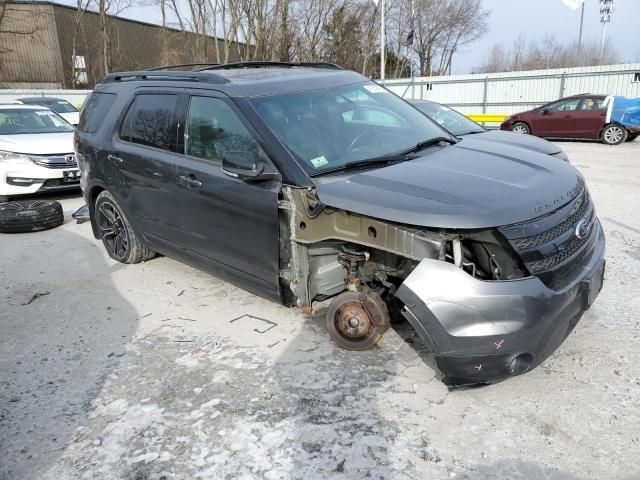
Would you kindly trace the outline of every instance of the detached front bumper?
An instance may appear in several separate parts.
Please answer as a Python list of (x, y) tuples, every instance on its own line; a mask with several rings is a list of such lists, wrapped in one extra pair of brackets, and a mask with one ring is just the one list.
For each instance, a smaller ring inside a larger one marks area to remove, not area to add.
[(396, 295), (405, 305), (403, 314), (425, 341), (435, 356), (439, 368), (450, 383), (467, 384), (490, 382), (526, 372), (540, 364), (563, 342), (600, 291), (603, 283), (605, 238), (600, 226), (595, 246), (589, 258), (585, 260), (576, 279), (560, 291), (550, 290), (537, 276), (508, 281), (484, 281), (476, 279), (452, 264), (436, 260), (424, 259), (399, 288)]

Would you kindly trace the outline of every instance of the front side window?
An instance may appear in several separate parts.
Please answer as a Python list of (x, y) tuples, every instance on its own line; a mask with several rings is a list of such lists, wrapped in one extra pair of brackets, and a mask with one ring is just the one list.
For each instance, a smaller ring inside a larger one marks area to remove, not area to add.
[(57, 114), (49, 110), (13, 109), (0, 110), (0, 135), (30, 134), (45, 133), (50, 133), (73, 132), (74, 128)]
[(259, 147), (250, 133), (243, 124), (232, 108), (223, 100), (217, 98), (193, 96), (190, 102), (185, 139), (186, 153), (189, 155), (211, 161), (215, 163), (221, 163), (225, 152), (251, 152), (257, 154)]
[(558, 102), (549, 106), (548, 109), (554, 112), (574, 111), (577, 109), (578, 105), (581, 101), (579, 97), (578, 99), (574, 99)]
[(437, 137), (450, 137), (447, 132), (403, 100), (374, 82), (359, 83), (307, 91), (254, 98), (251, 103), (268, 127), (297, 158), (302, 166), (310, 175), (346, 168), (352, 164), (394, 155)]
[(120, 132), (120, 138), (129, 142), (158, 148), (170, 151), (175, 143), (175, 133), (174, 114), (178, 95), (168, 94), (142, 94), (137, 96), (131, 105), (123, 122)]

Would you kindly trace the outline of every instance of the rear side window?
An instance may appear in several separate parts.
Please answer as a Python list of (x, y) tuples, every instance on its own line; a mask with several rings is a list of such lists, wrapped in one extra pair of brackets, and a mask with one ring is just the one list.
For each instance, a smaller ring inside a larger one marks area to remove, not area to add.
[(86, 102), (81, 113), (78, 126), (78, 130), (88, 133), (95, 133), (103, 122), (105, 118), (116, 98), (116, 95), (111, 93), (105, 93), (93, 92)]
[(165, 150), (171, 150), (175, 142), (174, 116), (177, 99), (177, 95), (167, 94), (142, 94), (136, 96), (127, 113), (120, 131), (120, 138), (129, 142), (159, 148)]

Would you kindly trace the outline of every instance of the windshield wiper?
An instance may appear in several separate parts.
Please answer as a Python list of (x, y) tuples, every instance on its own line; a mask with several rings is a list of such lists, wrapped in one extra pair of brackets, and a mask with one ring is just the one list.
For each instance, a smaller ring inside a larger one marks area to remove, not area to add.
[(408, 154), (417, 152), (430, 146), (435, 145), (439, 143), (444, 142), (451, 144), (456, 144), (458, 141), (450, 137), (439, 136), (418, 143), (414, 146), (400, 152), (393, 156), (401, 157)]
[(350, 162), (336, 167), (323, 170), (317, 172), (313, 172), (312, 176), (313, 176), (340, 171), (345, 171), (351, 169), (383, 164), (389, 165), (395, 163), (405, 160), (394, 155), (393, 157), (386, 156), (382, 157), (378, 157), (362, 160)]
[(407, 149), (388, 155), (361, 160), (349, 162), (345, 164), (313, 173), (311, 176), (314, 176), (357, 168), (383, 164), (388, 165), (404, 161), (411, 160), (416, 157), (408, 157), (407, 155), (416, 152), (433, 145), (443, 142), (451, 144), (457, 143), (457, 141), (449, 137), (435, 137), (428, 140), (423, 141)]

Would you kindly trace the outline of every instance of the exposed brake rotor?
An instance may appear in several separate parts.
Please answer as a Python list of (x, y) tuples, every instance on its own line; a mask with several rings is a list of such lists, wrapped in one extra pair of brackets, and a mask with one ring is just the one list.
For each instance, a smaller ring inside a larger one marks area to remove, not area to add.
[(368, 288), (364, 287), (359, 291), (348, 291), (336, 296), (330, 305), (326, 315), (326, 323), (328, 332), (331, 337), (340, 347), (351, 350), (363, 350), (375, 345), (390, 326), (390, 318), (386, 304), (378, 294)]

